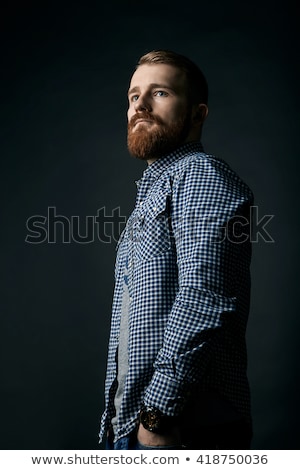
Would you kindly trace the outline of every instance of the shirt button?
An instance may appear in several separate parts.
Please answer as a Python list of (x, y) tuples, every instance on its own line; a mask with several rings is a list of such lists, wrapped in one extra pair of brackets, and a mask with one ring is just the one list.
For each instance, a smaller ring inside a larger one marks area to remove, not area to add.
[(129, 297), (130, 303), (132, 301), (132, 297)]
[(156, 211), (157, 209), (157, 207), (154, 207), (153, 210)]
[(140, 204), (141, 207), (143, 205), (143, 201), (141, 201)]

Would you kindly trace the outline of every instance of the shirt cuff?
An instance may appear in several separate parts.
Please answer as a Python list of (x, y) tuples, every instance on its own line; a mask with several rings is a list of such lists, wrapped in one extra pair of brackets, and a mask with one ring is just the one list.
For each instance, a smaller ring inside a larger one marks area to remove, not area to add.
[(157, 371), (156, 371), (153, 376), (144, 396), (144, 401), (145, 405), (158, 408), (164, 415), (171, 416), (176, 416), (180, 415), (186, 401), (187, 395), (187, 388), (188, 384), (185, 385), (183, 382), (179, 382)]

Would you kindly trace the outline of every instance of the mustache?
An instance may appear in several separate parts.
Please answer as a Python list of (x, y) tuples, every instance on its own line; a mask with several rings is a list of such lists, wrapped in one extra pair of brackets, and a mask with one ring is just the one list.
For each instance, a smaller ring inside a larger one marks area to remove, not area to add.
[(144, 119), (155, 122), (155, 123), (159, 124), (163, 124), (163, 122), (159, 117), (154, 115), (147, 111), (143, 111), (136, 114), (132, 117), (129, 123), (129, 127), (131, 128), (135, 125), (136, 121), (140, 119)]

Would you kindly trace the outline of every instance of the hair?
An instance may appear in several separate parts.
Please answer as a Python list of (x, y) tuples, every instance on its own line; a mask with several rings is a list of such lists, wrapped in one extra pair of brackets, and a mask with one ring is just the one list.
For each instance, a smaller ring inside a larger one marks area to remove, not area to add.
[(208, 101), (208, 85), (205, 76), (198, 66), (188, 58), (182, 55), (169, 50), (154, 50), (147, 53), (140, 58), (136, 66), (136, 70), (140, 66), (146, 64), (166, 64), (171, 65), (184, 72), (187, 82), (187, 93), (189, 98), (193, 104), (197, 104), (202, 103), (207, 105)]

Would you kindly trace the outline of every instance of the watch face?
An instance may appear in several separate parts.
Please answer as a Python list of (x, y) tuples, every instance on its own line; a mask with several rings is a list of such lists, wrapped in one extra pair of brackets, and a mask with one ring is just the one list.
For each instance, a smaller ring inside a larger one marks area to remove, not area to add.
[(150, 431), (154, 431), (154, 432), (159, 429), (160, 425), (160, 413), (158, 410), (154, 410), (154, 409), (149, 408), (142, 411), (141, 410), (140, 418), (141, 422), (145, 429), (149, 430)]

